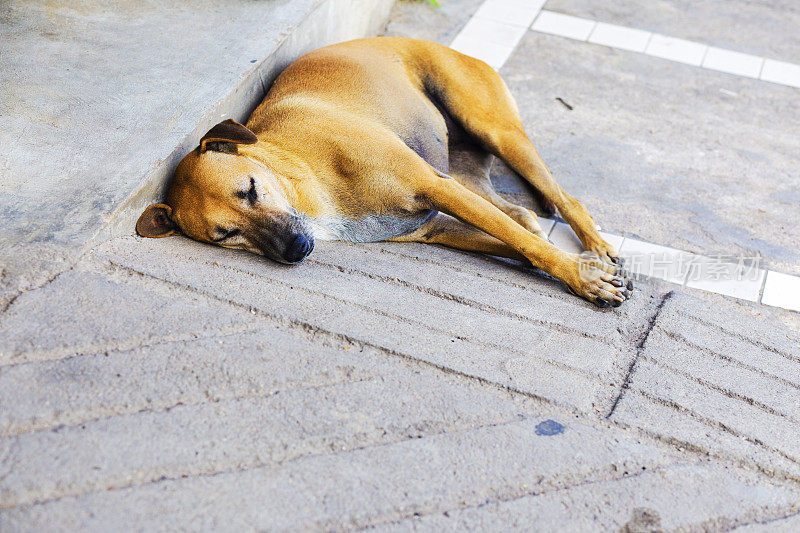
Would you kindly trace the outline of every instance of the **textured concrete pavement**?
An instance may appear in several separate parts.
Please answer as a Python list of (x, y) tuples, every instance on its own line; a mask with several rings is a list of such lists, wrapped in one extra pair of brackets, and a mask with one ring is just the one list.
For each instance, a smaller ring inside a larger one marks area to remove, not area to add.
[(429, 246), (392, 243), (361, 245), (323, 243), (303, 265), (291, 267), (177, 238), (148, 240), (124, 236), (96, 248), (76, 266), (45, 287), (20, 295), (0, 319), (0, 406), (0, 530), (138, 529), (350, 529), (376, 526), (390, 530), (458, 528), (696, 528), (716, 530), (792, 517), (800, 511), (800, 454), (796, 413), (800, 400), (800, 335), (742, 315), (719, 314), (709, 319), (704, 301), (668, 290), (668, 285), (642, 284), (628, 307), (602, 312), (565, 293), (557, 283), (515, 264)]
[[(13, 286), (29, 289), (0, 294), (0, 531), (319, 530), (441, 531), (446, 530), (795, 531), (800, 525), (800, 341), (795, 315), (654, 280), (637, 282), (634, 298), (618, 309), (600, 310), (566, 293), (558, 282), (521, 264), (430, 246), (394, 243), (352, 244), (322, 242), (302, 265), (288, 266), (181, 238), (143, 239), (126, 234), (85, 246), (77, 262), (54, 241), (24, 249), (1, 267)], [(647, 188), (679, 177), (689, 155), (654, 150), (675, 139), (690, 120), (691, 104), (670, 93), (680, 85), (699, 95), (715, 90), (707, 78), (680, 67), (672, 76), (659, 76), (652, 65), (609, 50), (575, 52), (558, 38), (528, 33), (504, 70), (545, 158), (608, 228), (677, 246), (725, 241), (724, 251), (751, 250), (755, 226), (720, 225), (705, 235), (690, 216), (660, 227), (657, 218), (624, 214), (655, 200)], [(439, 13), (420, 3), (399, 3), (388, 31), (448, 41), (478, 7), (479, 1), (447, 2)], [(780, 112), (761, 108), (762, 126), (742, 126), (731, 119), (748, 106), (740, 102), (714, 108), (702, 116), (728, 126), (733, 145), (752, 133), (765, 136), (756, 149), (770, 156), (757, 170), (790, 169)], [(676, 112), (676, 124), (657, 131), (658, 140), (640, 141), (642, 120), (666, 120), (666, 108), (650, 108), (634, 82), (643, 72)], [(494, 178), (509, 198), (530, 202), (520, 182), (497, 165)], [(619, 98), (627, 90), (634, 111), (597, 112), (599, 94)], [(650, 175), (628, 145), (640, 143), (642, 151), (664, 157), (663, 174)], [(790, 234), (757, 233), (774, 250), (791, 248)], [(552, 2), (562, 9), (588, 9), (583, 15), (606, 16), (593, 2)], [(627, 169), (647, 182), (620, 192), (615, 181)], [(704, 169), (721, 169), (725, 158), (742, 156), (726, 144)], [(692, 135), (712, 140), (713, 127), (700, 124)], [(596, 158), (574, 162), (589, 146), (600, 147)], [(587, 176), (609, 186), (592, 196)], [(764, 39), (764, 52), (780, 51), (779, 40)], [(778, 103), (787, 93), (767, 88), (766, 98)], [(579, 104), (568, 113), (554, 96)], [(577, 139), (568, 132), (579, 126), (591, 132)], [(725, 204), (706, 197), (711, 213)], [(623, 142), (606, 133), (616, 125)], [(727, 202), (740, 206), (738, 188)]]

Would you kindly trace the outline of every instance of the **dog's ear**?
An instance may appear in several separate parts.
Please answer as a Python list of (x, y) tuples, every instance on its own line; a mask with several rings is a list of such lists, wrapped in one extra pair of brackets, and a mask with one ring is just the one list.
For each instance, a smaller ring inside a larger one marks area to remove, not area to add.
[(171, 218), (172, 208), (165, 204), (153, 204), (146, 209), (139, 218), (136, 225), (136, 231), (141, 236), (154, 238), (171, 236), (180, 233), (178, 226)]
[(236, 144), (253, 144), (257, 142), (258, 138), (253, 132), (243, 125), (231, 119), (228, 119), (212, 127), (202, 138), (200, 142), (200, 154), (210, 149), (230, 153), (236, 153)]

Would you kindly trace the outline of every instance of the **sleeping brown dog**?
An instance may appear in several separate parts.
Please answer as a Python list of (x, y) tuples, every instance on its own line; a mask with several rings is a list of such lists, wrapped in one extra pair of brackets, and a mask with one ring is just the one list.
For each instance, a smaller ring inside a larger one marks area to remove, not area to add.
[[(140, 236), (160, 237), (181, 233), (199, 241), (248, 250), (288, 264), (302, 261), (313, 249), (315, 240), (426, 242), (526, 261), (562, 281), (571, 291), (603, 307), (619, 305), (631, 295), (632, 283), (624, 278), (616, 251), (600, 237), (593, 221), (581, 204), (555, 182), (523, 130), (514, 99), (497, 73), (485, 63), (437, 44), (418, 40), (386, 37), (356, 40), (316, 50), (295, 61), (280, 76), (244, 126), (229, 119), (211, 129), (177, 167), (165, 204), (150, 205), (136, 224)], [(533, 212), (502, 199), (490, 183), (488, 170), (493, 156), (499, 157), (538, 191), (543, 208), (551, 214), (557, 208), (576, 233), (587, 252), (580, 255), (564, 252), (548, 242)]]

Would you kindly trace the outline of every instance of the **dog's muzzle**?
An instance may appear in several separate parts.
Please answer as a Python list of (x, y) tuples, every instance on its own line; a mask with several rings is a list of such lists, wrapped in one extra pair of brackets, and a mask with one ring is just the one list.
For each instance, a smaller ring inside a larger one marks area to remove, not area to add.
[(283, 259), (288, 263), (297, 263), (303, 260), (310, 254), (314, 247), (314, 241), (313, 237), (298, 233), (290, 240), (283, 253)]
[(263, 217), (256, 220), (247, 235), (255, 247), (265, 256), (278, 262), (291, 264), (300, 262), (310, 254), (314, 247), (314, 237), (311, 229), (303, 217), (295, 214), (281, 213)]

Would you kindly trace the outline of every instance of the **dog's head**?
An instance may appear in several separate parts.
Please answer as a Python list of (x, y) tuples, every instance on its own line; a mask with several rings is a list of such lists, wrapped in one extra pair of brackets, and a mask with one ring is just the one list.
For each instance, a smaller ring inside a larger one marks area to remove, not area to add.
[(284, 263), (296, 263), (303, 260), (314, 247), (313, 235), (304, 218), (293, 209), (284, 195), (279, 179), (273, 170), (254, 158), (239, 152), (239, 146), (251, 145), (258, 142), (256, 135), (246, 127), (230, 119), (215, 126), (201, 139), (199, 147), (187, 155), (178, 166), (168, 192), (166, 204), (155, 204), (148, 207), (137, 221), (136, 232), (145, 237), (164, 237), (182, 233), (196, 240), (226, 247), (245, 249)]

